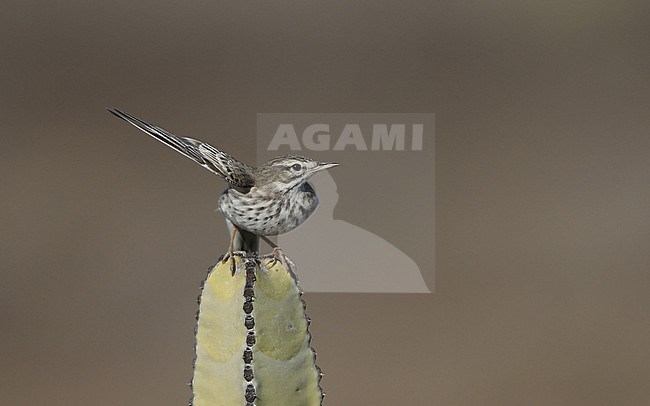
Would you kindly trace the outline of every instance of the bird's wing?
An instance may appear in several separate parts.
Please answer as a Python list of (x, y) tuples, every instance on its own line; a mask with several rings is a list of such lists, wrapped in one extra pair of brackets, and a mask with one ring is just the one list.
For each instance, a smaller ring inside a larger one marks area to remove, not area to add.
[(150, 124), (134, 116), (114, 108), (107, 108), (109, 112), (133, 125), (144, 132), (178, 152), (200, 164), (207, 169), (221, 176), (231, 185), (241, 188), (249, 188), (254, 186), (254, 179), (252, 175), (253, 168), (237, 160), (231, 156), (215, 148), (210, 145), (191, 138), (179, 137), (159, 127)]

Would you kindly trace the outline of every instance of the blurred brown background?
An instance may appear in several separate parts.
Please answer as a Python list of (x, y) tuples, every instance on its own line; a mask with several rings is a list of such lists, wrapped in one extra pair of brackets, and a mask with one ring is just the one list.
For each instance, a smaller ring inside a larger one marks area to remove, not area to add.
[[(519, 2), (278, 2), (43, 2), (4, 1), (0, 21), (1, 64), (0, 233), (0, 405), (182, 405), (187, 403), (193, 355), (195, 300), (206, 269), (227, 245), (225, 225), (214, 210), (223, 182), (103, 111), (112, 104), (182, 134), (202, 139), (253, 163), (257, 112), (436, 112), (437, 256), (434, 295), (308, 294), (306, 298), (328, 405), (650, 405), (650, 222), (649, 7), (645, 1)], [(341, 192), (340, 210), (351, 204)]]

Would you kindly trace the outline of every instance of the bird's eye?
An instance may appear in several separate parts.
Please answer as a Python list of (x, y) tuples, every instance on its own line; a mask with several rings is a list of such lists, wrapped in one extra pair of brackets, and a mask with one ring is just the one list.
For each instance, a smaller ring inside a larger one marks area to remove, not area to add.
[(296, 163), (297, 164), (294, 164), (290, 167), (295, 171), (300, 171), (302, 168), (301, 164)]

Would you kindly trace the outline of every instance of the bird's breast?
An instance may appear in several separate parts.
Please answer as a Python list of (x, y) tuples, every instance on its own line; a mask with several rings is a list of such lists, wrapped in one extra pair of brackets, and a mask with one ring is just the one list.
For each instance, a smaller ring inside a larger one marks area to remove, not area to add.
[(294, 229), (304, 222), (314, 211), (318, 204), (318, 199), (311, 185), (306, 183), (300, 187), (295, 188), (284, 193), (271, 194), (266, 191), (253, 187), (249, 192), (244, 194), (232, 189), (227, 189), (222, 195), (219, 201), (219, 210), (234, 224), (238, 227), (259, 235), (276, 235), (285, 233)]

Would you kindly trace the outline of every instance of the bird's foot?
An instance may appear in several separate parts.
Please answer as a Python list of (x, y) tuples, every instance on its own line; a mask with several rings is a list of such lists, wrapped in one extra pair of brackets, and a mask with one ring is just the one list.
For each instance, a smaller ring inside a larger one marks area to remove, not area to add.
[(287, 259), (286, 257), (280, 248), (276, 246), (276, 247), (273, 248), (273, 252), (270, 256), (270, 260), (266, 263), (266, 266), (267, 270), (272, 268), (278, 263), (282, 264), (285, 267), (287, 267)]
[[(235, 275), (236, 271), (238, 271), (240, 267), (238, 265), (236, 261), (236, 256), (241, 256), (245, 255), (245, 252), (235, 251), (228, 251), (223, 257), (221, 261), (222, 265), (223, 264), (230, 260), (231, 263), (230, 268), (233, 277)], [(243, 267), (243, 263), (240, 263), (241, 267)]]

